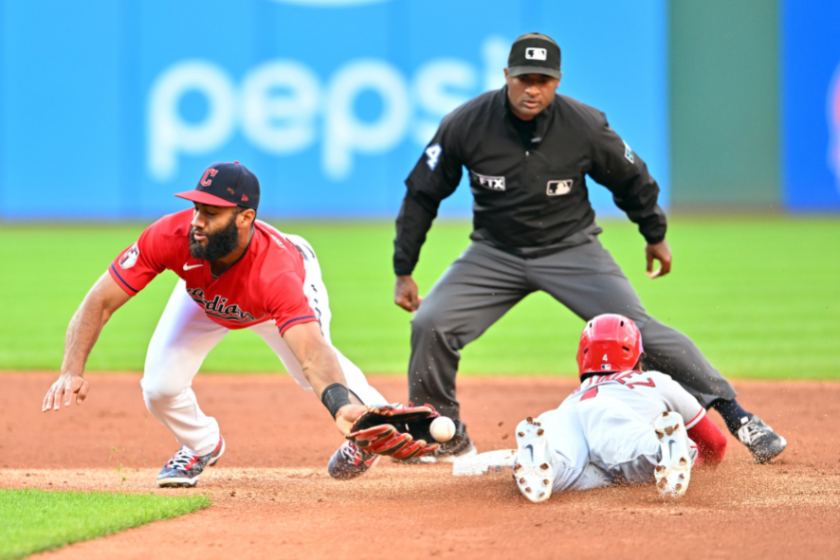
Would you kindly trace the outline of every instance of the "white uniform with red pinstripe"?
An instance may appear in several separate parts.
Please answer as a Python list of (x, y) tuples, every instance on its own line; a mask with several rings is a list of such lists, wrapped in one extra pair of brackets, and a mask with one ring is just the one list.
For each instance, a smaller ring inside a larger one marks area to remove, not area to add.
[[(621, 481), (640, 484), (654, 481), (653, 470), (660, 458), (660, 443), (654, 432), (653, 423), (665, 411), (675, 411), (683, 416), (688, 432), (704, 420), (705, 410), (698, 401), (669, 376), (658, 372), (627, 371), (606, 375), (589, 377), (556, 409), (542, 414), (538, 420), (546, 430), (555, 475), (553, 491), (583, 490), (612, 485)], [(693, 462), (698, 457), (697, 446), (691, 441)]]

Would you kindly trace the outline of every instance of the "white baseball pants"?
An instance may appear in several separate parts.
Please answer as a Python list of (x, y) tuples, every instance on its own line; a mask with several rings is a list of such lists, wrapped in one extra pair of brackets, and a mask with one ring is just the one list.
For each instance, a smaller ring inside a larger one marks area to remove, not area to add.
[(654, 469), (661, 457), (660, 443), (655, 434), (652, 424), (620, 400), (600, 395), (596, 398), (565, 402), (560, 408), (543, 413), (538, 420), (546, 430), (554, 474), (553, 490), (557, 492), (565, 490), (584, 490), (622, 483), (639, 484), (654, 482)]
[[(180, 280), (172, 293), (150, 342), (141, 385), (148, 410), (173, 433), (179, 443), (201, 455), (210, 453), (219, 442), (220, 430), (215, 419), (204, 414), (191, 387), (192, 381), (209, 352), (222, 340), (229, 330), (208, 318), (201, 307), (194, 302), (187, 293), (184, 280)], [(309, 244), (299, 236), (285, 235), (306, 254), (305, 267), (306, 274), (304, 290), (310, 305), (319, 319), (322, 333), (327, 342), (331, 344), (329, 328), (331, 316), (326, 288), (322, 281), (320, 267), (314, 252)], [(312, 391), (299, 363), (280, 334), (273, 320), (269, 320), (249, 328), (262, 337), (278, 356), (289, 373), (304, 390)], [(339, 351), (334, 349), (350, 390), (366, 405), (375, 406), (387, 404), (385, 398), (368, 383), (362, 371)]]

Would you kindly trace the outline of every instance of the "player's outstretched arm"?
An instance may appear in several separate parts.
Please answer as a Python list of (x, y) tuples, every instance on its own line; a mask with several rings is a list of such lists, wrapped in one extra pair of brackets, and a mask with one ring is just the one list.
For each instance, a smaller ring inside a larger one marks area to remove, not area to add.
[[(336, 384), (346, 388), (347, 384), (335, 352), (322, 336), (319, 325), (316, 321), (294, 325), (286, 330), (283, 337), (292, 352), (302, 366), (303, 372), (319, 399), (323, 400), (323, 393), (329, 387)], [(349, 403), (340, 407), (335, 413), (334, 418), (337, 426), (342, 435), (346, 435), (357, 418), (365, 412), (368, 408), (360, 404)], [(349, 395), (350, 400), (356, 400), (353, 396)]]
[(65, 406), (70, 406), (74, 394), (78, 405), (88, 396), (89, 384), (83, 377), (85, 363), (103, 327), (113, 313), (131, 298), (112, 278), (107, 271), (92, 287), (70, 322), (65, 339), (65, 348), (60, 378), (50, 387), (43, 401), (42, 411), (59, 410), (63, 399)]

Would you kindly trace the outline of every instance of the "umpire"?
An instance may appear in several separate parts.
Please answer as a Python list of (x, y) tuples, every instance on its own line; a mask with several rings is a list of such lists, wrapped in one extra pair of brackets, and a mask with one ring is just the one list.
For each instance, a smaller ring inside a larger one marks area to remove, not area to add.
[[(505, 72), (506, 87), (477, 96), (447, 115), (406, 181), (407, 191), (397, 220), (393, 262), (396, 277), (395, 304), (413, 313), (409, 378), (409, 401), (431, 404), (458, 424), (457, 436), (426, 461), (442, 462), (477, 452), (460, 420), (455, 381), (461, 350), (531, 292), (542, 289), (586, 321), (601, 313), (618, 313), (632, 318), (641, 330), (645, 352), (644, 367), (669, 374), (706, 407), (720, 411), (730, 431), (747, 446), (757, 462), (765, 462), (782, 452), (787, 441), (736, 402), (736, 391), (708, 361), (688, 337), (648, 315), (629, 281), (597, 237), (600, 233), (588, 195), (585, 175), (612, 191), (614, 202), (638, 227), (646, 241), (647, 274), (654, 279), (670, 273), (672, 257), (666, 237), (666, 216), (657, 203), (659, 188), (642, 159), (611, 129), (603, 113), (569, 97), (555, 94), (562, 77), (560, 48), (550, 37), (530, 32), (513, 42)], [(421, 302), (412, 273), (441, 201), (455, 191), (465, 166), (474, 198), (472, 243), (448, 269)], [(655, 259), (661, 267), (653, 272)]]

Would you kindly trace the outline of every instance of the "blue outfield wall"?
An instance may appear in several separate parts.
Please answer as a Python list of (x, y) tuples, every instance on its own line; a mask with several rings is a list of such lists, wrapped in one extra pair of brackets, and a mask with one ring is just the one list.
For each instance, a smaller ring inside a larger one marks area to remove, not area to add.
[(815, 0), (804, 2), (797, 0), (784, 0), (782, 8), (782, 107), (783, 196), (785, 207), (795, 211), (840, 211), (840, 3), (836, 0)]
[[(7, 219), (149, 218), (184, 207), (171, 193), (191, 188), (209, 162), (239, 159), (259, 175), (263, 189), (261, 214), (286, 217), (394, 217), (404, 192), (403, 182), (443, 115), (478, 93), (501, 86), (510, 43), (523, 32), (540, 31), (554, 37), (562, 47), (564, 77), (559, 90), (605, 111), (612, 125), (647, 163), (663, 188), (662, 203), (667, 206), (669, 180), (666, 0), (632, 2), (552, 0), (182, 0), (87, 0), (81, 3), (58, 0), (0, 1), (0, 215)], [(443, 215), (469, 215), (472, 199), (464, 184), (442, 207)], [(600, 214), (617, 214), (608, 191), (590, 182), (590, 194)]]

